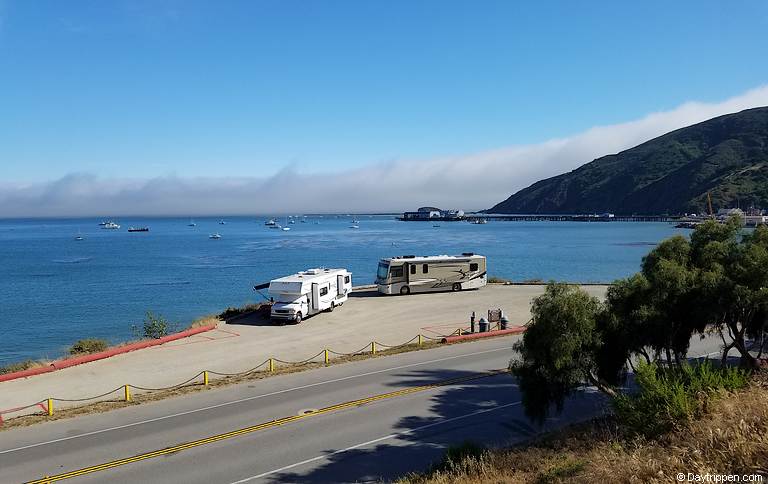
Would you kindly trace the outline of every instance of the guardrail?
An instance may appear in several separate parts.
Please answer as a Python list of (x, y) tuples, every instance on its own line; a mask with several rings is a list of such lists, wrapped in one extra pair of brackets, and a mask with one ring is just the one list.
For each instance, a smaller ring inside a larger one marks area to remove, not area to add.
[[(339, 352), (326, 348), (309, 358), (299, 361), (287, 361), (272, 357), (268, 358), (258, 365), (243, 372), (231, 373), (219, 372), (211, 370), (203, 370), (181, 383), (165, 387), (154, 388), (128, 384), (121, 385), (110, 391), (99, 395), (76, 399), (68, 399), (52, 397), (28, 405), (0, 411), (0, 426), (4, 421), (3, 416), (21, 412), (38, 406), (42, 412), (24, 414), (29, 415), (37, 414), (41, 415), (54, 416), (55, 402), (68, 403), (83, 403), (91, 401), (117, 401), (132, 402), (134, 396), (132, 390), (138, 390), (144, 392), (154, 392), (176, 390), (184, 387), (201, 385), (209, 386), (211, 382), (211, 375), (225, 378), (232, 377), (242, 377), (255, 373), (263, 368), (266, 373), (275, 373), (278, 363), (285, 367), (298, 366), (321, 362), (328, 366), (334, 358), (350, 357), (364, 355), (375, 355), (382, 351), (389, 351), (412, 345), (419, 347), (430, 341), (444, 343), (455, 341), (454, 337), (462, 337), (470, 335), (500, 336), (510, 334), (511, 330), (499, 329), (498, 323), (487, 332), (479, 333), (471, 333), (468, 328), (460, 328), (449, 334), (435, 337), (419, 334), (404, 343), (396, 345), (389, 345), (374, 341), (367, 344), (359, 350), (349, 353)], [(114, 393), (122, 394), (118, 400), (101, 400)], [(520, 326), (519, 333), (525, 330), (525, 326)]]

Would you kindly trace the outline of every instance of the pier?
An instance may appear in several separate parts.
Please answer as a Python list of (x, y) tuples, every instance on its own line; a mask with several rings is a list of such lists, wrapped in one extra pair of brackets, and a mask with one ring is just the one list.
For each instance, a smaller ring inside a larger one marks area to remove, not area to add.
[(506, 221), (515, 222), (519, 221), (532, 222), (546, 221), (567, 222), (668, 222), (678, 220), (679, 217), (675, 217), (667, 215), (625, 215), (603, 214), (599, 215), (593, 214), (466, 214), (461, 217), (447, 217), (435, 216), (430, 218), (410, 216), (406, 215), (398, 217), (398, 220), (405, 221), (422, 221), (431, 222), (464, 221), (472, 222), (480, 220), (493, 221)]

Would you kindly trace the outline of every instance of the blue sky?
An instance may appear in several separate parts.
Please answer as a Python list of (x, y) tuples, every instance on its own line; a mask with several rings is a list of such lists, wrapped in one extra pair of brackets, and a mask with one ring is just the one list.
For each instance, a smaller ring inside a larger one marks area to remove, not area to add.
[(768, 2), (762, 1), (496, 1), (168, 1), (72, 1), (0, 0), (0, 184), (43, 183), (78, 173), (109, 179), (171, 177), (267, 177), (287, 171), (305, 174), (354, 170), (378, 164), (443, 159), (572, 136), (593, 128), (641, 119), (650, 113), (672, 111), (687, 102), (717, 103), (768, 83)]
[(624, 121), (691, 100), (716, 101), (767, 82), (768, 3), (763, 1), (711, 2), (511, 2), (209, 1), (24, 1), (3, 1), (0, 31), (0, 136), (1, 174), (6, 179), (32, 181), (83, 171), (105, 176), (208, 175), (257, 175), (273, 173), (287, 164), (308, 171), (355, 166), (380, 160), (459, 154), (564, 136), (598, 125)]

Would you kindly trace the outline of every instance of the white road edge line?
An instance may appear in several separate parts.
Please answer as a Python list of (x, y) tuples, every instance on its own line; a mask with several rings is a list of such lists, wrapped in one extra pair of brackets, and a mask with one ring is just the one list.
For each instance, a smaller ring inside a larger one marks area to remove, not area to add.
[(470, 353), (393, 367), (380, 370), (313, 383), (254, 396), (191, 410), (112, 427), (37, 443), (0, 451), (0, 455), (6, 454), (37, 447), (90, 436), (137, 426), (196, 413), (228, 406), (290, 392), (367, 376), (418, 366), (450, 360), (473, 356), (501, 351), (509, 351), (511, 346), (499, 348)]
[[(332, 456), (336, 455), (397, 437), (408, 435), (415, 432), (435, 426), (481, 414), (512, 406), (521, 405), (520, 401), (488, 409), (480, 410), (461, 416), (448, 419), (401, 432), (392, 434), (351, 446), (346, 448), (331, 452), (289, 465), (240, 480), (236, 481), (230, 484), (243, 484), (255, 480), (313, 462), (330, 458)], [(721, 354), (723, 351), (716, 351), (705, 354), (698, 354), (695, 358), (707, 357), (716, 354)]]
[(242, 484), (274, 474), (313, 462), (326, 459), (336, 455), (394, 438), (412, 434), (412, 433), (436, 426), (482, 414), (514, 406), (520, 405), (521, 401), (497, 406), (492, 408), (480, 410), (456, 417), (446, 419), (436, 422), (400, 432), (394, 433), (365, 442), (356, 444), (348, 447), (308, 459), (276, 469), (236, 481), (230, 484)]

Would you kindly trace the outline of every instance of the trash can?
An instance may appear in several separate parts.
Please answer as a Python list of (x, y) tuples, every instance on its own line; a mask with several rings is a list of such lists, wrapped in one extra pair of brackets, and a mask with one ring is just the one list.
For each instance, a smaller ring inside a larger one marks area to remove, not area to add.
[(487, 332), (489, 329), (489, 325), (488, 321), (484, 318), (480, 318), (479, 323), (479, 332)]
[(508, 325), (509, 321), (506, 317), (507, 316), (502, 316), (499, 324), (501, 330), (505, 330), (508, 329)]

